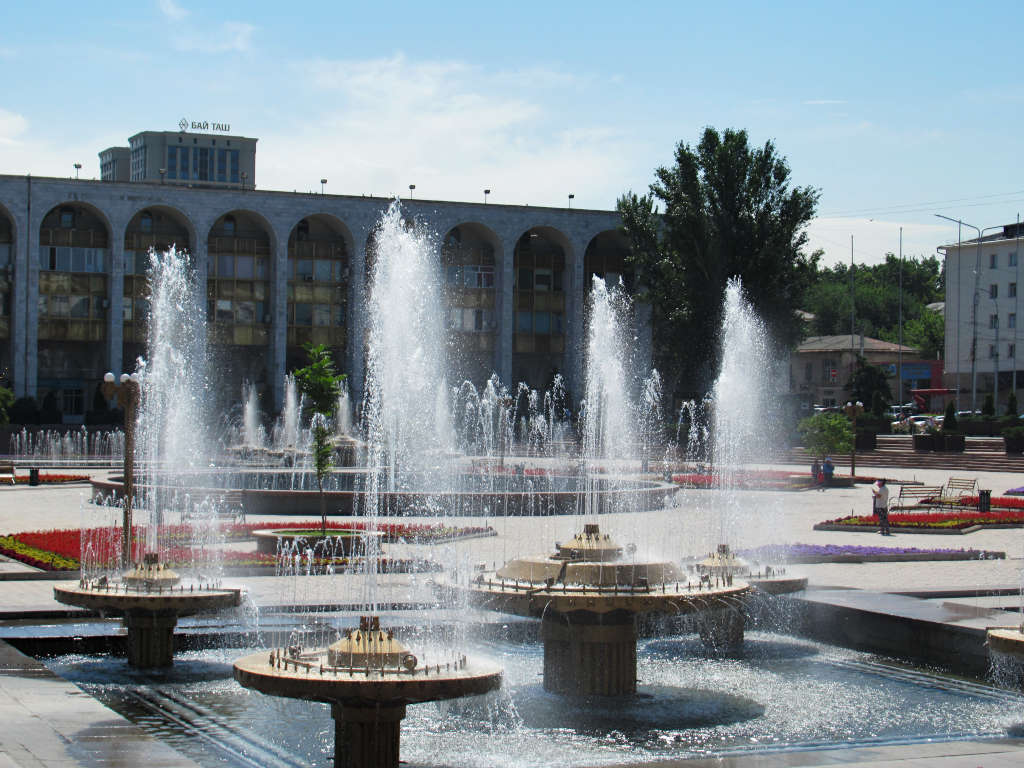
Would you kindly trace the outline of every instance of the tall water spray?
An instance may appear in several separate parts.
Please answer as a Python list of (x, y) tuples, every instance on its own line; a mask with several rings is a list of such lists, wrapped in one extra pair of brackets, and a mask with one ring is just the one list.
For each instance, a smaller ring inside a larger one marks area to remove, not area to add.
[(740, 520), (740, 504), (736, 501), (737, 475), (745, 464), (764, 462), (773, 448), (770, 439), (776, 412), (775, 404), (770, 395), (772, 378), (776, 365), (766, 327), (744, 295), (741, 281), (738, 277), (729, 280), (726, 288), (721, 327), (721, 368), (713, 388), (710, 409), (713, 466), (726, 497), (719, 506), (720, 543), (729, 543)]
[(279, 450), (290, 449), (299, 449), (301, 445), (301, 418), (302, 404), (294, 376), (289, 374), (285, 376), (285, 393), (284, 406), (274, 431), (274, 447)]
[[(389, 493), (427, 484), (443, 490), (451, 487), (450, 476), (446, 472), (448, 456), (453, 449), (451, 423), (446, 411), (445, 383), (443, 311), (438, 280), (438, 250), (432, 236), (405, 221), (396, 200), (384, 214), (375, 233), (368, 306), (369, 324), (368, 352), (363, 419), (369, 454), (366, 493), (368, 523), (372, 530)], [(367, 558), (367, 601), (369, 609), (376, 610), (376, 553), (371, 549)], [(371, 536), (371, 548), (376, 546), (376, 539)]]
[(241, 441), (243, 446), (251, 448), (265, 446), (265, 431), (261, 423), (257, 389), (254, 384), (247, 381), (243, 387), (243, 417)]
[(207, 427), (212, 421), (208, 412), (209, 394), (204, 326), (205, 310), (197, 303), (188, 255), (173, 248), (163, 253), (151, 251), (148, 275), (151, 289), (146, 358), (139, 362), (141, 396), (137, 422), (136, 465), (142, 472), (141, 495), (150, 515), (146, 533), (146, 550), (156, 552), (158, 525), (164, 516), (183, 501), (186, 489), (178, 487), (180, 475), (208, 466), (212, 453)]

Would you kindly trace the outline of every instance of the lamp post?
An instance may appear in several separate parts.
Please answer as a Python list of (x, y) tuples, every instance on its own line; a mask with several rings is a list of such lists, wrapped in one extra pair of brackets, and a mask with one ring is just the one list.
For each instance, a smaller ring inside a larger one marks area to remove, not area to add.
[(321, 193), (323, 196), (324, 192), (325, 186), (327, 182), (327, 178), (322, 178), (320, 179), (321, 187)]
[(489, 189), (485, 189), (483, 190), (484, 196), (484, 202), (485, 206), (487, 204), (488, 196), (491, 192), (491, 190)]
[(120, 377), (120, 383), (115, 383), (115, 375), (108, 371), (104, 376), (101, 393), (109, 400), (116, 398), (124, 410), (125, 425), (123, 501), (122, 561), (127, 568), (131, 562), (131, 542), (132, 508), (134, 492), (134, 460), (135, 424), (141, 391), (137, 375), (124, 373)]
[(851, 449), (851, 479), (856, 476), (856, 466), (855, 462), (856, 450), (856, 425), (857, 419), (864, 411), (864, 406), (860, 400), (855, 402), (848, 402), (844, 408), (844, 411), (851, 420), (853, 427), (853, 441)]
[[(978, 233), (976, 251), (976, 263), (974, 273), (974, 284), (972, 304), (972, 324), (973, 328), (971, 354), (971, 373), (972, 385), (971, 408), (973, 414), (977, 408), (976, 400), (977, 392), (977, 366), (976, 362), (977, 354), (978, 327), (977, 319), (979, 296), (979, 286), (981, 263), (981, 249), (984, 232), (1000, 229), (1001, 225), (981, 229), (964, 221), (940, 214), (935, 214), (936, 217), (973, 229)], [(958, 244), (958, 266), (960, 262), (960, 249)], [(957, 354), (959, 360), (959, 348)]]
[(571, 208), (572, 201), (574, 198), (574, 194), (570, 193), (569, 195), (568, 193), (568, 208), (572, 209)]
[(77, 181), (79, 178), (79, 172), (82, 167), (81, 163), (76, 162), (76, 163), (72, 164), (76, 171), (75, 178)]
[(241, 181), (241, 187), (243, 191), (246, 187), (247, 172), (243, 171), (242, 171), (240, 175)]
[(410, 184), (409, 187), (409, 196), (411, 200), (413, 197), (413, 193), (416, 188), (416, 184)]
[(160, 182), (162, 186), (164, 183), (165, 176), (167, 172), (166, 168), (159, 168)]

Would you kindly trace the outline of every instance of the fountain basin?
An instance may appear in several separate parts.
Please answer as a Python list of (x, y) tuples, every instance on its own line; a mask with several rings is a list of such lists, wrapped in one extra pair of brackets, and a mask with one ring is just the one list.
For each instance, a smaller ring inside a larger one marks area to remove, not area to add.
[(318, 529), (299, 531), (292, 529), (277, 530), (266, 529), (253, 532), (256, 543), (256, 552), (274, 555), (282, 548), (290, 548), (299, 543), (315, 550), (326, 542), (330, 554), (336, 556), (349, 556), (360, 550), (365, 551), (369, 537), (375, 537), (380, 541), (385, 535), (378, 531), (371, 532), (353, 529), (328, 529), (326, 536)]

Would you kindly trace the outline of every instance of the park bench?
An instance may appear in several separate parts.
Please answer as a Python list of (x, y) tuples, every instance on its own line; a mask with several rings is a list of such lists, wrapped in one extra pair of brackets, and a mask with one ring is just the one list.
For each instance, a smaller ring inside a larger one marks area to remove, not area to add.
[[(245, 523), (245, 509), (242, 490), (236, 489), (215, 493), (207, 497), (202, 501), (213, 505), (214, 513), (218, 520), (229, 520), (236, 523)], [(205, 516), (197, 504), (182, 504), (181, 524), (191, 520)]]
[(947, 481), (945, 493), (942, 495), (954, 498), (965, 495), (974, 496), (978, 494), (977, 479), (957, 478), (951, 478)]
[(9, 463), (0, 463), (0, 481), (5, 481), (9, 479), (11, 485), (16, 485), (15, 476), (15, 467), (13, 463), (7, 462)]
[(894, 509), (906, 509), (921, 505), (922, 502), (929, 501), (929, 506), (940, 506), (944, 490), (942, 486), (932, 486), (902, 485), (896, 502), (893, 506)]

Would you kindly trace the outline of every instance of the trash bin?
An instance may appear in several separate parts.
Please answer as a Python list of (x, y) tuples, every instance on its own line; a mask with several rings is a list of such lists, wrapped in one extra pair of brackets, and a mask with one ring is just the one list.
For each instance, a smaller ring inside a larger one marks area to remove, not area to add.
[(39, 473), (39, 468), (29, 468), (29, 486), (40, 486)]
[(979, 512), (984, 513), (989, 512), (991, 507), (991, 495), (992, 491), (990, 490), (979, 490)]

